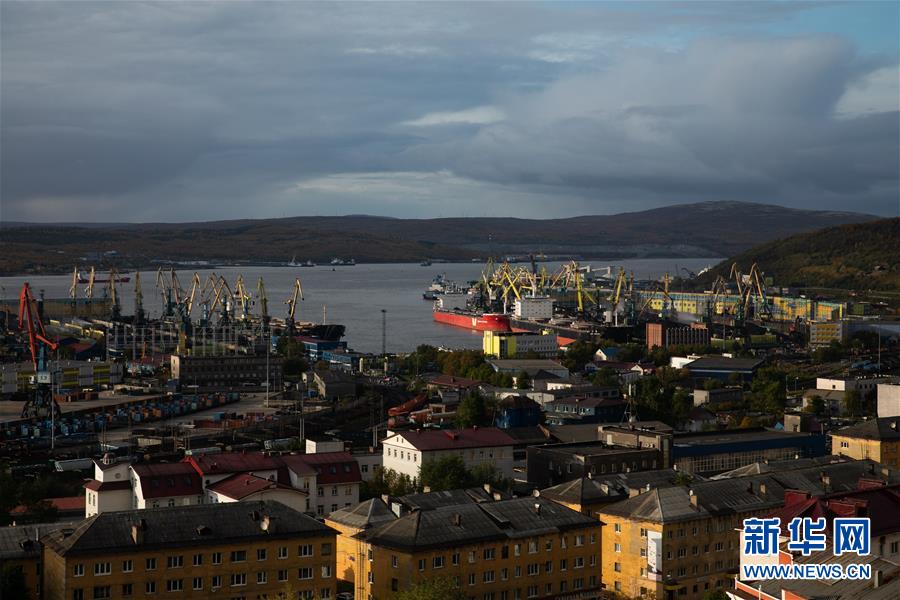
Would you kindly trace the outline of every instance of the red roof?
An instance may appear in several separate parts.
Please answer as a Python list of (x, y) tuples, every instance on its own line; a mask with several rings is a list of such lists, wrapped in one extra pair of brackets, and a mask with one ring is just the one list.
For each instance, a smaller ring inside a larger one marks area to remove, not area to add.
[(421, 451), (445, 450), (467, 448), (513, 446), (516, 442), (501, 429), (493, 427), (481, 428), (475, 427), (461, 430), (436, 430), (430, 429), (400, 432), (396, 434), (407, 440), (412, 446)]
[[(79, 496), (47, 498), (41, 502), (48, 502), (60, 512), (84, 512), (85, 508), (85, 495), (79, 495)], [(9, 514), (12, 515), (24, 515), (27, 511), (26, 505), (19, 505), (12, 509)]]
[(207, 489), (232, 499), (236, 500), (240, 500), (258, 492), (268, 489), (281, 489), (293, 491), (306, 495), (306, 493), (288, 486), (280, 484), (274, 481), (246, 473), (240, 473), (210, 485)]
[(185, 458), (183, 462), (191, 464), (196, 471), (202, 475), (217, 474), (223, 474), (256, 471), (275, 470), (279, 467), (272, 458), (261, 453), (253, 452), (233, 452), (207, 455), (195, 455)]
[(202, 481), (191, 465), (184, 463), (167, 463), (145, 464), (144, 463), (132, 465), (132, 469), (140, 481), (141, 489), (144, 499), (177, 496), (200, 495), (203, 490)]
[(300, 475), (309, 475), (315, 473), (317, 485), (361, 482), (362, 478), (358, 463), (349, 452), (330, 452), (326, 453), (287, 455), (279, 457), (291, 470)]
[(464, 389), (477, 387), (483, 385), (483, 382), (479, 381), (450, 375), (441, 374), (431, 378), (428, 382), (429, 385), (435, 385), (441, 387), (460, 388)]
[(90, 480), (83, 486), (87, 489), (94, 491), (102, 491), (125, 490), (131, 489), (131, 485), (130, 481), (101, 482), (97, 480)]
[(781, 518), (782, 529), (787, 535), (787, 525), (794, 517), (810, 517), (814, 519), (826, 517), (829, 531), (834, 517), (869, 517), (871, 521), (871, 533), (872, 537), (900, 532), (900, 484), (878, 485), (874, 481), (862, 479), (858, 484), (858, 489), (854, 491), (833, 493), (823, 497), (813, 498), (808, 493), (792, 490), (785, 490), (785, 506), (768, 516)]

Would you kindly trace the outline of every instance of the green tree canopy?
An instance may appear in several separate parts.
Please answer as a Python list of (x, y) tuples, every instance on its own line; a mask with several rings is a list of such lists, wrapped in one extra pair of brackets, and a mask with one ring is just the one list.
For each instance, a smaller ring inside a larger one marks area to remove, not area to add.
[(451, 579), (446, 577), (441, 577), (422, 581), (417, 583), (412, 586), (393, 595), (394, 600), (465, 600), (466, 596), (456, 587)]

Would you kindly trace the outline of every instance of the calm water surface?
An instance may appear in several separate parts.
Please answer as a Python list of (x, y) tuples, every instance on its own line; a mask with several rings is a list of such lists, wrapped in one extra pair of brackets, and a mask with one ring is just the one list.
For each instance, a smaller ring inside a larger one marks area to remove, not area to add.
[[(284, 302), (290, 295), (295, 277), (301, 279), (305, 300), (298, 305), (297, 320), (322, 322), (324, 312), (328, 321), (346, 325), (346, 339), (351, 348), (366, 352), (381, 352), (381, 310), (386, 310), (388, 352), (410, 351), (420, 344), (461, 348), (480, 348), (482, 334), (434, 322), (431, 317), (431, 303), (422, 299), (422, 293), (436, 274), (443, 273), (450, 280), (461, 283), (479, 278), (483, 265), (479, 263), (453, 263), (424, 267), (417, 264), (362, 264), (354, 266), (334, 267), (323, 265), (310, 268), (276, 267), (227, 267), (197, 271), (202, 281), (212, 272), (223, 275), (232, 286), (239, 273), (243, 273), (246, 285), (255, 294), (258, 277), (264, 278), (270, 315), (285, 317), (287, 308)], [(666, 259), (596, 260), (590, 262), (596, 269), (612, 265), (615, 272), (620, 265), (640, 279), (659, 278), (666, 272), (673, 274), (683, 267), (696, 272), (707, 265), (717, 263), (718, 259)], [(16, 298), (23, 282), (27, 280), (35, 291), (44, 290), (46, 298), (67, 298), (72, 276), (0, 277), (0, 298)], [(156, 271), (141, 271), (145, 310), (152, 316), (159, 316), (163, 305), (162, 298), (155, 286)], [(134, 278), (131, 272), (132, 282), (119, 285), (123, 314), (133, 313)], [(189, 286), (194, 268), (177, 271), (182, 286)], [(561, 263), (541, 263), (551, 272)], [(95, 284), (95, 297), (102, 294), (103, 284)], [(83, 283), (78, 295), (83, 296)]]

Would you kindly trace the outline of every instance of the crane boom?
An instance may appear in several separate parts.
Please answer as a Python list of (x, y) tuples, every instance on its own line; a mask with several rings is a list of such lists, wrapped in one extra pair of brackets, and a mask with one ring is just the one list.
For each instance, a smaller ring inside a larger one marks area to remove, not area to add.
[(59, 407), (52, 395), (50, 387), (51, 375), (47, 367), (47, 350), (56, 350), (57, 344), (48, 338), (40, 317), (34, 310), (34, 299), (29, 285), (26, 281), (20, 293), (19, 312), (19, 328), (27, 333), (30, 351), (35, 372), (35, 396), (28, 400), (23, 408), (22, 418), (42, 418), (59, 415)]

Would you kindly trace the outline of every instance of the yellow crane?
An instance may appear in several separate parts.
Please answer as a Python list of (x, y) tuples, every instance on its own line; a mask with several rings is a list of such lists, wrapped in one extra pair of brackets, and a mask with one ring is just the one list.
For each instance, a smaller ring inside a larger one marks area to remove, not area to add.
[(78, 267), (76, 266), (73, 273), (72, 280), (69, 290), (69, 296), (71, 299), (73, 304), (75, 304), (77, 300), (77, 296), (78, 276), (79, 274)]
[(243, 279), (243, 275), (239, 274), (235, 283), (235, 292), (237, 296), (237, 299), (240, 303), (242, 312), (241, 317), (242, 320), (249, 319), (251, 315), (250, 304), (251, 296), (247, 289)]
[(91, 302), (93, 299), (94, 284), (96, 275), (95, 268), (91, 266), (88, 283), (85, 289), (86, 296)]
[(284, 303), (288, 305), (288, 315), (286, 321), (287, 326), (290, 331), (292, 331), (294, 326), (298, 299), (301, 301), (304, 299), (302, 289), (301, 280), (296, 278), (293, 286), (292, 293)]
[(268, 324), (269, 320), (267, 298), (265, 290), (263, 278), (259, 277), (257, 285), (257, 296), (260, 304), (261, 316), (265, 324)]
[(196, 297), (202, 286), (199, 275), (196, 271), (192, 278), (192, 283), (190, 291), (185, 300), (185, 314), (187, 318), (190, 318), (195, 302)]

